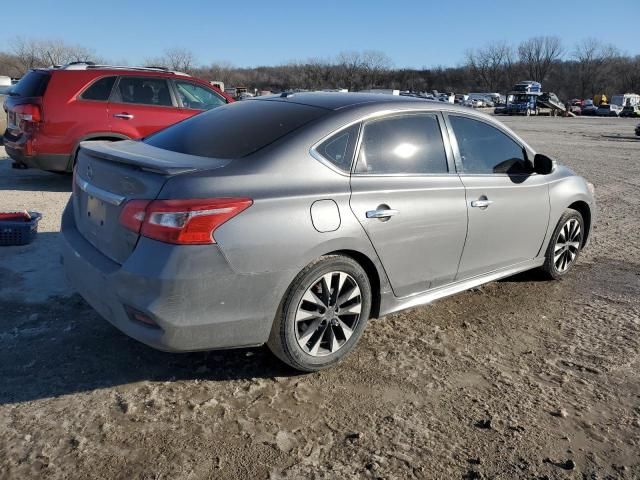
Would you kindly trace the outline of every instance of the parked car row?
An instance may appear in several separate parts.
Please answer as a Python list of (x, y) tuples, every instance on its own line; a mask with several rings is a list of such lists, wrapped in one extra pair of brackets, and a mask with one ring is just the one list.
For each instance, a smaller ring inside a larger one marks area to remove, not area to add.
[(208, 82), (181, 73), (158, 68), (105, 66), (88, 63), (73, 63), (63, 67), (30, 70), (10, 91), (4, 102), (4, 107), (7, 117), (7, 127), (3, 137), (4, 147), (17, 166), (38, 168), (58, 172), (72, 172), (81, 142), (87, 140), (106, 140), (139, 139), (203, 111), (233, 102), (231, 98)]
[(578, 115), (590, 115), (618, 117), (640, 117), (640, 95), (634, 94), (621, 94), (612, 96), (610, 102), (605, 95), (597, 95), (592, 99), (584, 99), (586, 100), (574, 99), (571, 102), (571, 112)]

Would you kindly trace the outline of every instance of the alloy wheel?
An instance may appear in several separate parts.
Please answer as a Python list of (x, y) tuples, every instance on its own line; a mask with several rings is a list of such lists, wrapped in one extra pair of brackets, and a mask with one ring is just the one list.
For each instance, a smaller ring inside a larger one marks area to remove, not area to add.
[(344, 346), (352, 335), (360, 318), (362, 303), (360, 288), (352, 276), (344, 272), (334, 271), (325, 274), (315, 280), (306, 291), (297, 307), (295, 321), (295, 332), (298, 343), (304, 352), (312, 356), (324, 356), (334, 353)]
[(560, 231), (554, 249), (554, 264), (558, 272), (564, 272), (572, 265), (576, 258), (581, 244), (582, 236), (581, 226), (577, 219), (571, 217), (565, 224)]

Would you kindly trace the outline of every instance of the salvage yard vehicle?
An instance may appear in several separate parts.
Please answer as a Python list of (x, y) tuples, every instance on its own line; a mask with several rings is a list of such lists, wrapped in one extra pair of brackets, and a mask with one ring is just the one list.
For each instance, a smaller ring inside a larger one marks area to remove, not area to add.
[(620, 117), (640, 117), (640, 105), (636, 105), (632, 106), (628, 105), (624, 107), (620, 113)]
[(120, 67), (77, 62), (61, 67), (32, 70), (13, 87), (4, 104), (7, 117), (7, 127), (3, 137), (5, 149), (17, 166), (29, 167), (58, 172), (72, 172), (80, 142), (87, 140), (107, 140), (138, 139), (201, 112), (234, 101), (207, 82), (179, 72), (175, 72), (162, 68)]
[(378, 317), (439, 299), (535, 267), (554, 280), (566, 276), (589, 241), (595, 209), (593, 186), (567, 168), (537, 152), (495, 118), (458, 106), (401, 96), (349, 93), (285, 93), (226, 105), (201, 114), (138, 141), (83, 143), (74, 172), (73, 193), (62, 217), (63, 263), (70, 282), (96, 311), (127, 335), (163, 351), (191, 351), (267, 344), (278, 358), (301, 371), (314, 371), (335, 364), (354, 348), (370, 317)]
[(591, 116), (596, 115), (598, 109), (598, 105), (597, 107), (592, 100), (585, 100), (581, 109), (581, 115), (586, 116)]
[(596, 111), (596, 116), (603, 116), (618, 117), (622, 111), (622, 107), (615, 104), (601, 104)]
[(620, 106), (622, 108), (626, 106), (633, 106), (640, 105), (640, 95), (631, 93), (626, 93), (624, 94), (617, 94), (612, 96), (610, 103)]
[(583, 101), (579, 99), (572, 99), (570, 103), (570, 112), (576, 115), (581, 115), (582, 113)]

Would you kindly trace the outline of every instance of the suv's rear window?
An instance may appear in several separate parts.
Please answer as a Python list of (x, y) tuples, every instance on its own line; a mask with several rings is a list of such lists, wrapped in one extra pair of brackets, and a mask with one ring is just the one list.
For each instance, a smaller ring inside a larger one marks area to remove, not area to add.
[(327, 113), (326, 109), (299, 104), (278, 101), (246, 100), (229, 105), (222, 106), (197, 115), (163, 130), (145, 139), (145, 143), (163, 149), (191, 155), (229, 159), (244, 157), (270, 144), (305, 124), (318, 118)]
[(11, 94), (12, 96), (33, 97), (39, 97), (43, 96), (50, 78), (50, 74), (47, 72), (32, 70), (27, 73), (17, 84), (12, 87)]

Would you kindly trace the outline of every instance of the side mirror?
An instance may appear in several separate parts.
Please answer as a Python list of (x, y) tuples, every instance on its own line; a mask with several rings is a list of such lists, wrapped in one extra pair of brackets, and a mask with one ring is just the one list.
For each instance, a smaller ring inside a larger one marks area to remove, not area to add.
[(534, 171), (539, 174), (546, 175), (552, 173), (555, 167), (555, 161), (549, 157), (545, 155), (541, 154), (536, 154), (534, 158)]

